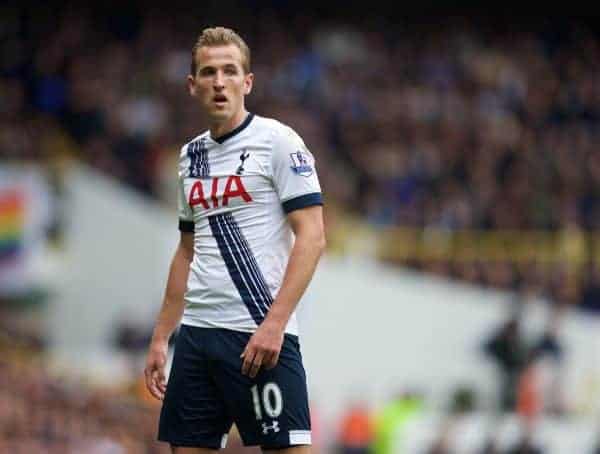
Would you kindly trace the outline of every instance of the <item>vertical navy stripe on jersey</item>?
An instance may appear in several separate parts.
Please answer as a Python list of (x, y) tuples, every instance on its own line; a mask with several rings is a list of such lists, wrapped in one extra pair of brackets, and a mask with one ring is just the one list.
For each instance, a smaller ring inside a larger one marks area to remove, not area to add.
[(187, 148), (187, 154), (190, 160), (189, 173), (191, 178), (210, 178), (210, 168), (208, 158), (208, 151), (207, 151), (204, 137), (198, 141), (190, 143)]
[(266, 313), (268, 309), (267, 305), (262, 300), (259, 290), (250, 270), (245, 256), (244, 255), (240, 244), (236, 241), (226, 223), (225, 217), (230, 216), (226, 214), (219, 219), (220, 224), (225, 235), (228, 240), (228, 244), (233, 253), (234, 258), (240, 270), (252, 298), (256, 305), (262, 313)]
[(213, 215), (208, 218), (212, 233), (216, 240), (230, 276), (250, 314), (256, 323), (260, 324), (264, 318), (264, 312), (259, 304), (259, 300), (255, 297), (256, 293), (256, 289), (252, 286), (248, 285), (249, 277), (246, 267), (235, 244), (233, 239), (227, 231), (223, 218), (232, 215), (226, 214), (224, 215)]
[(189, 172), (190, 177), (196, 177), (196, 169), (198, 157), (194, 150), (196, 146), (196, 142), (193, 142), (187, 145), (187, 155), (190, 160), (190, 165), (188, 170)]
[(237, 247), (241, 257), (244, 262), (244, 268), (249, 276), (254, 298), (257, 303), (267, 312), (272, 302), (271, 294), (266, 289), (265, 280), (257, 266), (255, 266), (256, 262), (247, 244), (246, 240), (241, 233), (237, 224), (232, 216), (229, 215), (224, 217), (224, 221), (227, 227), (228, 232), (231, 236), (233, 242)]
[(258, 286), (258, 289), (261, 296), (261, 302), (266, 307), (267, 311), (273, 302), (272, 296), (269, 290), (264, 277), (258, 265), (254, 256), (251, 251), (247, 241), (243, 235), (237, 224), (232, 216), (226, 216), (225, 221), (231, 230), (235, 241), (242, 246), (242, 251), (245, 257), (250, 270)]
[(206, 140), (202, 139), (199, 146), (200, 148), (200, 178), (210, 178), (210, 170), (208, 156), (208, 152), (206, 148), (205, 141)]
[(187, 153), (190, 160), (190, 165), (189, 170), (190, 176), (195, 178), (199, 177), (199, 162), (200, 158), (199, 153), (199, 142), (193, 142), (188, 145)]
[(257, 274), (253, 269), (249, 255), (251, 256), (248, 249), (244, 250), (243, 244), (245, 240), (241, 234), (238, 236), (234, 235), (232, 226), (237, 227), (236, 221), (231, 214), (229, 213), (219, 216), (219, 222), (228, 239), (228, 243), (234, 253), (233, 255), (237, 262), (253, 299), (261, 311), (267, 312), (270, 305), (267, 295), (261, 292), (260, 280), (264, 280), (261, 275)]

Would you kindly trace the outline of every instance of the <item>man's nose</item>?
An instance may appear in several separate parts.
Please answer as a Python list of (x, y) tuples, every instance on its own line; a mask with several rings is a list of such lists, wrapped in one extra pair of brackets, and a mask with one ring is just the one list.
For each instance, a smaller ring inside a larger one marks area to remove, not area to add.
[(215, 89), (222, 89), (224, 86), (224, 80), (222, 72), (218, 71), (217, 71), (213, 80), (213, 84)]

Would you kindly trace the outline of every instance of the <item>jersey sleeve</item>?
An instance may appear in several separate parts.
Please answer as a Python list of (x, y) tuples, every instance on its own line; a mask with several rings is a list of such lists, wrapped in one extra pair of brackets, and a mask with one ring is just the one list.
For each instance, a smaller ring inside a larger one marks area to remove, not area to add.
[(178, 207), (179, 225), (179, 229), (181, 232), (192, 233), (194, 232), (194, 227), (193, 214), (191, 208), (188, 203), (186, 199), (183, 184), (183, 179), (180, 177), (178, 177), (177, 189), (178, 193)]
[(323, 204), (321, 190), (315, 166), (315, 159), (299, 136), (290, 128), (286, 128), (274, 137), (272, 157), (272, 177), (275, 189), (286, 213), (310, 206)]

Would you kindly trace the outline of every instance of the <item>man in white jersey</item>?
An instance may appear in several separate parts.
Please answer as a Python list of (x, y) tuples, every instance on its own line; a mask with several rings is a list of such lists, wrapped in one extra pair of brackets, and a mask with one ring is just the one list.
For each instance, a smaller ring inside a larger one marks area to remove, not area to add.
[[(301, 358), (295, 309), (313, 274), (325, 244), (322, 216), (322, 198), (313, 157), (297, 134), (278, 121), (247, 113), (243, 100), (252, 89), (253, 75), (250, 71), (250, 52), (243, 40), (229, 28), (217, 27), (204, 29), (193, 49), (189, 90), (206, 116), (209, 129), (182, 147), (179, 166), (179, 226), (181, 238), (171, 264), (164, 300), (155, 327), (145, 367), (146, 384), (152, 395), (163, 401), (159, 426), (159, 440), (169, 442), (174, 453), (212, 453), (225, 446), (228, 432), (235, 422), (245, 445), (260, 445), (264, 452), (303, 454), (310, 453), (311, 435), (305, 372)], [(168, 385), (164, 373), (169, 338), (181, 320)]]

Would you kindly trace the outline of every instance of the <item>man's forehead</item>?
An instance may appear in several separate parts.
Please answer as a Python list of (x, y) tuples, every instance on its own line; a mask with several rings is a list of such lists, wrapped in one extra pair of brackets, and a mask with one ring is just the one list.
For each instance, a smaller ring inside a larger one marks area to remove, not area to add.
[(196, 60), (198, 64), (202, 66), (209, 65), (213, 65), (217, 64), (222, 65), (230, 63), (241, 65), (242, 57), (240, 49), (232, 44), (231, 45), (215, 46), (203, 46), (198, 49), (196, 55)]

